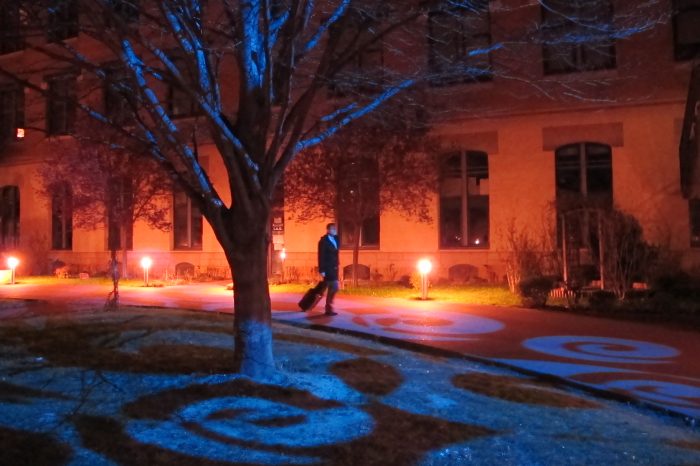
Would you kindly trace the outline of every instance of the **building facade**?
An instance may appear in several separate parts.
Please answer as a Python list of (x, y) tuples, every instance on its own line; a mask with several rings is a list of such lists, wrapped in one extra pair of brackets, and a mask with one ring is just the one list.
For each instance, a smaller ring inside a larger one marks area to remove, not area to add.
[[(588, 2), (555, 2), (557, 14), (543, 2), (506, 0), (474, 2), (475, 7), (464, 11), (432, 10), (415, 33), (427, 38), (416, 52), (439, 77), (442, 69), (459, 63), (484, 70), (467, 80), (435, 79), (426, 87), (434, 137), (440, 141), (439, 185), (431, 200), (433, 223), (419, 223), (388, 211), (364, 226), (359, 263), (368, 266), (370, 279), (391, 280), (412, 272), (419, 257), (432, 258), (437, 276), (448, 278), (458, 265), (476, 280), (502, 281), (510, 230), (526, 231), (534, 238), (560, 237), (557, 210), (563, 200), (602, 202), (636, 217), (648, 241), (678, 253), (685, 268), (700, 266), (700, 201), (694, 192), (682, 189), (682, 166), (678, 151), (684, 126), (692, 68), (700, 57), (700, 6), (689, 0), (659, 0), (646, 27), (623, 24), (635, 7), (635, 2), (619, 0)], [(69, 264), (74, 272), (106, 270), (110, 237), (115, 235), (109, 224), (94, 230), (73, 229), (70, 205), (60, 198), (43, 197), (37, 171), (50, 152), (52, 140), (70, 137), (76, 110), (65, 97), (82, 93), (87, 84), (75, 73), (55, 73), (36, 77), (47, 97), (0, 82), (0, 128), (5, 140), (0, 153), (0, 253), (24, 256), (22, 273), (42, 273), (53, 259)], [(175, 274), (179, 265), (192, 264), (197, 272), (226, 277), (227, 262), (210, 228), (185, 194), (176, 191), (170, 199), (172, 229), (168, 232), (155, 231), (138, 221), (128, 239), (134, 270), (141, 254), (154, 258), (153, 275)], [(307, 223), (296, 223), (281, 203), (273, 215), (270, 272), (291, 279), (315, 278), (316, 242), (333, 218)], [(12, 34), (0, 35), (0, 61), (31, 61), (36, 58)], [(199, 152), (216, 185), (226, 186), (224, 171), (214, 145), (203, 142)], [(596, 38), (586, 26), (586, 19), (621, 25), (619, 37)], [(192, 113), (186, 96), (172, 89), (168, 91), (171, 114), (186, 118)], [(78, 33), (64, 22), (47, 32), (46, 41), (69, 38)], [(559, 42), (511, 41), (511, 37), (539, 36), (571, 37)], [(18, 14), (9, 11), (2, 15), (8, 30), (21, 26)], [(351, 262), (351, 249), (343, 248), (340, 260), (345, 265)], [(101, 93), (105, 105), (111, 105), (108, 88)]]

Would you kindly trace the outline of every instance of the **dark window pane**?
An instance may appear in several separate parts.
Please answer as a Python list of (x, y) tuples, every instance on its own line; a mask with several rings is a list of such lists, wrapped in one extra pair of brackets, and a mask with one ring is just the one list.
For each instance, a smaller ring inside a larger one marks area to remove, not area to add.
[(52, 249), (59, 250), (68, 250), (72, 249), (72, 198), (70, 190), (67, 185), (63, 185), (58, 188), (52, 197), (52, 225), (51, 229), (52, 245)]
[(442, 7), (429, 13), (428, 20), (428, 63), (431, 74), (431, 84), (436, 85), (444, 85), (463, 82), (486, 80), (492, 79), (489, 48), (491, 44), (490, 23), (488, 1), (481, 0), (460, 5), (450, 2), (445, 2)]
[(0, 141), (14, 140), (17, 136), (17, 128), (24, 128), (24, 93), (21, 88), (13, 87), (0, 88)]
[(606, 31), (613, 30), (613, 14), (612, 3), (608, 0), (576, 0), (572, 1), (552, 0), (542, 0), (542, 47), (544, 71), (549, 74), (614, 68), (616, 64), (615, 38)]
[(19, 188), (16, 186), (4, 186), (0, 188), (0, 250), (10, 250), (19, 246), (20, 218), (20, 205)]
[(183, 190), (176, 190), (173, 195), (173, 222), (174, 244), (174, 249), (201, 249), (202, 245), (203, 219), (201, 212), (197, 206), (195, 206)]
[(468, 207), (468, 245), (476, 247), (486, 247), (489, 243), (489, 196), (470, 196)]
[(440, 197), (440, 247), (447, 248), (461, 247), (463, 238), (462, 229), (462, 201), (460, 197)]
[(379, 219), (378, 215), (373, 217), (365, 220), (362, 227), (361, 238), (362, 246), (379, 246)]
[(587, 189), (589, 195), (604, 194), (612, 194), (612, 161), (610, 148), (606, 146), (594, 145), (588, 144), (587, 147)]
[(48, 14), (48, 23), (47, 34), (49, 42), (58, 42), (78, 35), (79, 28), (78, 15), (78, 0), (55, 0), (49, 3)]
[(489, 241), (489, 181), (488, 154), (481, 152), (470, 151), (465, 153), (452, 154), (442, 159), (440, 185), (440, 248), (475, 247), (488, 247)]
[(690, 226), (690, 243), (691, 247), (700, 247), (700, 199), (690, 199), (689, 202)]
[(674, 26), (674, 49), (676, 60), (685, 60), (700, 57), (700, 0), (675, 0), (673, 20)]
[(130, 180), (122, 178), (112, 180), (110, 186), (108, 205), (108, 249), (123, 249), (121, 238), (121, 227), (123, 226), (125, 230), (126, 242), (126, 249), (130, 250), (133, 249), (133, 192)]
[(72, 132), (74, 128), (76, 109), (76, 77), (73, 75), (63, 75), (48, 79), (47, 116), (47, 131), (49, 135), (55, 135), (68, 134)]
[(125, 70), (118, 68), (111, 67), (106, 70), (106, 77), (103, 90), (104, 94), (104, 99), (105, 115), (118, 124), (122, 124), (128, 121), (131, 111), (129, 99), (133, 96), (133, 92)]
[(25, 45), (21, 25), (21, 12), (19, 0), (5, 0), (0, 5), (0, 55), (17, 51), (23, 49)]
[(575, 145), (557, 151), (555, 157), (555, 162), (556, 184), (558, 194), (563, 191), (581, 194), (581, 156), (579, 146)]

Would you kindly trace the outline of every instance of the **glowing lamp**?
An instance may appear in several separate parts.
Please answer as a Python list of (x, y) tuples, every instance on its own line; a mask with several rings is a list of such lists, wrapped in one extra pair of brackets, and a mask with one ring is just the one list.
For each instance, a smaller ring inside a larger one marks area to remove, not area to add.
[(15, 284), (15, 280), (16, 268), (19, 264), (20, 260), (15, 257), (9, 257), (7, 260), (7, 265), (11, 270), (11, 284)]
[(144, 285), (147, 286), (149, 285), (149, 270), (153, 263), (152, 259), (150, 257), (146, 256), (141, 259), (140, 264), (144, 271)]
[(430, 273), (432, 269), (432, 264), (430, 260), (426, 259), (422, 259), (418, 262), (417, 266), (418, 270), (421, 275), (426, 275)]
[(430, 260), (426, 259), (422, 259), (418, 261), (417, 267), (421, 277), (421, 299), (426, 301), (428, 292), (428, 275), (432, 269), (432, 264)]
[(286, 253), (286, 249), (284, 248), (283, 248), (280, 253), (279, 256), (282, 261), (284, 261), (285, 260), (287, 255)]
[(19, 139), (23, 139), (25, 136), (25, 129), (23, 128), (17, 128), (16, 131), (16, 138)]

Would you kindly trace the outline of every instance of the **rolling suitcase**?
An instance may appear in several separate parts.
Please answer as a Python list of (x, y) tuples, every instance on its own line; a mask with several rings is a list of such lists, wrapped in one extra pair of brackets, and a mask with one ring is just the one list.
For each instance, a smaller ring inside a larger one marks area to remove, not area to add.
[(302, 311), (310, 311), (316, 306), (323, 296), (326, 286), (325, 281), (321, 281), (314, 287), (309, 289), (304, 295), (298, 304)]

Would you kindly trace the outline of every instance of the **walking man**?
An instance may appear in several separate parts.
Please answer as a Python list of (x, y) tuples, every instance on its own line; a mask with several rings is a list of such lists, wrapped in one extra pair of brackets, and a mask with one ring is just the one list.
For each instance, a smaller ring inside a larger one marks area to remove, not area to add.
[(326, 227), (327, 233), (319, 239), (318, 248), (318, 264), (319, 272), (325, 283), (327, 291), (325, 309), (325, 315), (331, 316), (338, 315), (333, 309), (333, 300), (339, 288), (339, 247), (337, 235), (337, 229), (335, 223), (329, 223)]

